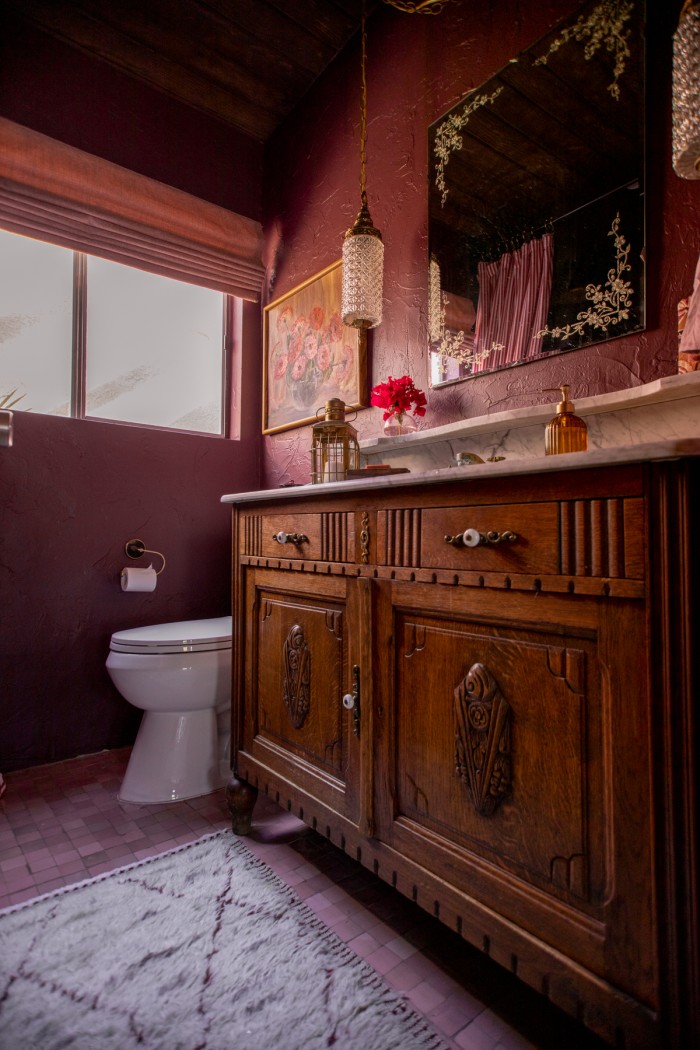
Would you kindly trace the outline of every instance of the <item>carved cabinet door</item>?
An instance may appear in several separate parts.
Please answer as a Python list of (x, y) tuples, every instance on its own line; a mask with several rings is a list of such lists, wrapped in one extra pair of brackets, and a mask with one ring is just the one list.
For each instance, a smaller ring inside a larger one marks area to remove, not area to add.
[[(567, 596), (377, 583), (382, 596), (377, 617), (384, 637), (393, 639), (375, 688), (378, 771), (377, 834), (400, 854), (413, 859), (436, 879), (426, 893), (446, 882), (484, 910), (483, 938), (494, 939), (497, 931), (487, 918), (493, 908), (535, 938), (574, 956), (581, 965), (613, 977), (626, 991), (651, 999), (654, 982), (653, 937), (649, 922), (653, 877), (648, 845), (649, 800), (645, 750), (645, 668), (637, 646), (644, 635), (642, 603), (577, 600)], [(460, 914), (458, 896), (449, 903)]]
[(242, 707), (237, 762), (239, 774), (264, 785), (268, 770), (274, 783), (288, 786), (298, 810), (306, 797), (322, 804), (327, 821), (334, 812), (365, 831), (367, 807), (363, 804), (362, 776), (371, 777), (369, 762), (362, 757), (369, 747), (369, 734), (364, 721), (364, 690), (369, 694), (369, 663), (361, 657), (370, 631), (366, 581), (294, 572), (278, 572), (259, 568), (247, 570), (244, 577), (244, 603), (247, 628), (244, 658)]

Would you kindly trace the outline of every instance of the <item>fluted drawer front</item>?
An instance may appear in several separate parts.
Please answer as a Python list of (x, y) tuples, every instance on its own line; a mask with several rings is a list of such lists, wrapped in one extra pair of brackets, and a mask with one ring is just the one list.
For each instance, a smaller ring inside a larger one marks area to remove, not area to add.
[(634, 579), (643, 579), (645, 574), (645, 511), (643, 498), (614, 498), (612, 499), (563, 501), (560, 505), (561, 573), (568, 575)]
[[(354, 514), (349, 512), (295, 513), (291, 507), (287, 512), (281, 510), (273, 515), (263, 515), (261, 519), (259, 553), (266, 558), (281, 558), (286, 560), (323, 561), (340, 563), (353, 562), (355, 557)], [(257, 555), (258, 551), (250, 550), (243, 553)]]
[(539, 503), (426, 509), (422, 513), (421, 542), (421, 562), (424, 567), (487, 571), (504, 571), (518, 573), (555, 574), (560, 572), (558, 503)]

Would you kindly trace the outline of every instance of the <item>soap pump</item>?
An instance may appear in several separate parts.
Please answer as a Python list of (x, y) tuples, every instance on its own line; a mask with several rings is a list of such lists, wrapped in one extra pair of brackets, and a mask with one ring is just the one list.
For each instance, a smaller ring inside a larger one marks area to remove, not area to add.
[(586, 451), (588, 445), (587, 426), (584, 420), (574, 414), (574, 404), (568, 400), (569, 385), (564, 384), (557, 388), (546, 388), (547, 391), (560, 390), (562, 395), (562, 401), (557, 404), (556, 415), (552, 421), (546, 426), (545, 439), (545, 451), (547, 455), (573, 452)]

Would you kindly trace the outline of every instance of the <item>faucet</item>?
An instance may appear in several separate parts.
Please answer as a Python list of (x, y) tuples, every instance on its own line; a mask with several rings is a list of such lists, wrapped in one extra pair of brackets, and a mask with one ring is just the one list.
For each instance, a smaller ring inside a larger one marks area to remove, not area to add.
[(456, 454), (456, 459), (457, 465), (481, 464), (485, 462), (499, 462), (506, 458), (505, 457), (496, 455), (489, 457), (486, 461), (477, 454), (472, 452), (460, 452)]

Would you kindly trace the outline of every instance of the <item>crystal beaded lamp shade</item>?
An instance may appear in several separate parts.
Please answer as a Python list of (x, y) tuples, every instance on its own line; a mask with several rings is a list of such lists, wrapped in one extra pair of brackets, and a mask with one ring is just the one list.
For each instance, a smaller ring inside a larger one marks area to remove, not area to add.
[(360, 182), (361, 207), (353, 226), (346, 231), (342, 252), (341, 318), (344, 325), (361, 329), (375, 328), (382, 320), (383, 270), (384, 248), (380, 231), (373, 224), (369, 210), (366, 189), (366, 130), (367, 126), (366, 23), (365, 0), (363, 0), (362, 11), (361, 52)]
[(681, 177), (688, 179), (700, 179), (700, 4), (687, 1), (681, 13), (678, 27), (674, 35), (673, 76), (673, 107), (672, 150), (674, 171)]
[(374, 328), (382, 322), (383, 268), (384, 245), (380, 237), (367, 233), (350, 233), (343, 242), (342, 255), (343, 278), (342, 283), (341, 315), (344, 324), (352, 327), (365, 328)]

